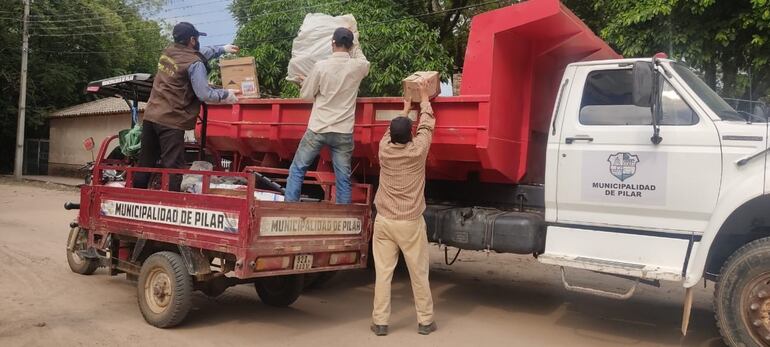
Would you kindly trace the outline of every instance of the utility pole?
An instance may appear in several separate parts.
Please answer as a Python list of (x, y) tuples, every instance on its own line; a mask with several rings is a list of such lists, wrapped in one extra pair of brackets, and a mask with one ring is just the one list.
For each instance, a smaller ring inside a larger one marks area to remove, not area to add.
[(17, 141), (15, 156), (14, 176), (17, 180), (22, 178), (22, 172), (24, 152), (24, 141), (26, 100), (28, 53), (28, 46), (29, 34), (28, 30), (30, 6), (30, 0), (22, 0), (24, 7), (23, 23), (22, 46), (21, 75), (18, 114)]

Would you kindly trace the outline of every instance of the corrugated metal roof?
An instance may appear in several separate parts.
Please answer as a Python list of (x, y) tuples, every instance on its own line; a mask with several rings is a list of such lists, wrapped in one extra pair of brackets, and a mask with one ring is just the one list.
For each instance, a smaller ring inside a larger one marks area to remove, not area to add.
[[(123, 99), (115, 97), (117, 98), (105, 98), (94, 101), (73, 106), (60, 110), (54, 112), (50, 114), (50, 118), (76, 117), (100, 115), (106, 115), (128, 113), (129, 111), (129, 107)], [(139, 112), (145, 111), (144, 110), (146, 103), (140, 101), (139, 106)]]

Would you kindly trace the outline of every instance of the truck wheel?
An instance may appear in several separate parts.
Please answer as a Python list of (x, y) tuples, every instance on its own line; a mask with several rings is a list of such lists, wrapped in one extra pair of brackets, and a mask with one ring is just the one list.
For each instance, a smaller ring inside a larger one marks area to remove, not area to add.
[(770, 238), (763, 238), (746, 244), (731, 255), (722, 267), (720, 276), (715, 289), (714, 303), (716, 320), (722, 336), (728, 346), (770, 346)]
[(86, 258), (81, 256), (76, 252), (86, 250), (87, 240), (87, 232), (79, 228), (73, 228), (70, 232), (70, 237), (73, 237), (72, 233), (77, 233), (75, 242), (72, 250), (67, 250), (67, 261), (72, 272), (84, 275), (92, 275), (100, 265), (99, 259)]
[(268, 305), (278, 307), (287, 307), (296, 301), (300, 295), (304, 287), (304, 275), (286, 275), (284, 276), (275, 276), (260, 278), (255, 282), (256, 291), (262, 302)]
[(156, 327), (163, 328), (172, 327), (181, 323), (188, 313), (192, 304), (193, 281), (189, 274), (181, 256), (173, 252), (163, 251), (154, 254), (147, 258), (142, 265), (137, 285), (137, 293), (140, 310), (148, 323)]

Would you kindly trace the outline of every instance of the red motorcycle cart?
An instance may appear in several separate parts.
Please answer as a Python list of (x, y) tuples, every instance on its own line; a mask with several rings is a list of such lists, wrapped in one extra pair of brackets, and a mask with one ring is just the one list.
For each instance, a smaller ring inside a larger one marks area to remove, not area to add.
[[(67, 260), (73, 272), (89, 275), (102, 265), (113, 275), (125, 272), (128, 278), (137, 280), (137, 292), (140, 309), (147, 322), (158, 327), (169, 327), (179, 324), (190, 310), (193, 291), (198, 290), (210, 296), (220, 295), (229, 286), (253, 282), (263, 303), (276, 306), (288, 306), (296, 300), (304, 287), (305, 278), (319, 273), (366, 267), (371, 230), (371, 189), (370, 185), (356, 184), (353, 188), (361, 198), (354, 204), (338, 205), (331, 202), (335, 189), (333, 180), (324, 180), (329, 176), (310, 172), (305, 182), (305, 189), (317, 192), (315, 199), (307, 198), (298, 203), (283, 202), (281, 192), (288, 173), (285, 169), (250, 166), (239, 172), (178, 170), (133, 167), (130, 160), (108, 158), (117, 136), (111, 136), (102, 143), (94, 167), (92, 184), (81, 186), (80, 203), (66, 203), (65, 209), (79, 209), (77, 221), (72, 223), (67, 246)], [(90, 87), (89, 91), (110, 95), (132, 96), (131, 89), (151, 87), (147, 82), (124, 78), (93, 82), (115, 81), (111, 86)], [(196, 194), (169, 191), (169, 175), (197, 175), (200, 189)], [(155, 177), (155, 189), (131, 189), (136, 172), (151, 172)], [(126, 181), (104, 180), (104, 171), (121, 172)], [(213, 184), (224, 180), (239, 180), (245, 184), (232, 189), (233, 184)]]

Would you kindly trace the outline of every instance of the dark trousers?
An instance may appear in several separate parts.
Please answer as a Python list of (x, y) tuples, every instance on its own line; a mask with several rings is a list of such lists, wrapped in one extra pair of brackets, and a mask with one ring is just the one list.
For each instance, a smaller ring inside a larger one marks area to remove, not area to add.
[[(157, 167), (158, 160), (160, 160), (160, 167), (165, 168), (178, 169), (182, 169), (186, 167), (185, 154), (184, 130), (171, 128), (145, 120), (142, 125), (141, 151), (139, 157), (139, 167)], [(149, 173), (136, 173), (134, 176), (134, 187), (147, 189), (151, 174)], [(180, 191), (181, 182), (182, 178), (181, 175), (170, 175), (169, 180), (169, 191)]]

